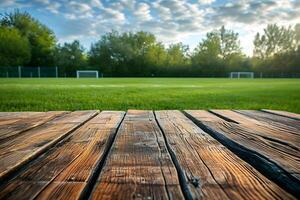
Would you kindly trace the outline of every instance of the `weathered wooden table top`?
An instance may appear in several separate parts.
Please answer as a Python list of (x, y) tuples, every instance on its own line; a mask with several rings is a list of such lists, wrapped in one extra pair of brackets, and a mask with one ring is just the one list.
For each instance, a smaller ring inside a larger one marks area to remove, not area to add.
[(126, 112), (120, 111), (83, 111), (67, 112), (63, 111), (47, 112), (0, 112), (0, 199), (146, 199), (296, 199), (300, 197), (300, 115), (284, 111), (264, 110), (257, 111), (251, 110), (212, 110), (160, 111), (130, 110)]

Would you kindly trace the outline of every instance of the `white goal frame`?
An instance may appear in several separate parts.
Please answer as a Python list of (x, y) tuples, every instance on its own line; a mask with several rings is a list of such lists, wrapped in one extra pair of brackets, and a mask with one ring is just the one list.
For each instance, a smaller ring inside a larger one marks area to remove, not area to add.
[(231, 72), (230, 74), (230, 78), (235, 78), (234, 74), (235, 75), (237, 75), (236, 78), (238, 78), (238, 80), (241, 76), (242, 75), (250, 75), (249, 78), (254, 78), (254, 72)]
[[(80, 73), (95, 73), (95, 78), (99, 78), (99, 72), (95, 70), (77, 70), (76, 72), (77, 78), (83, 78), (81, 77), (80, 77)], [(85, 78), (94, 78), (92, 77), (82, 77)]]

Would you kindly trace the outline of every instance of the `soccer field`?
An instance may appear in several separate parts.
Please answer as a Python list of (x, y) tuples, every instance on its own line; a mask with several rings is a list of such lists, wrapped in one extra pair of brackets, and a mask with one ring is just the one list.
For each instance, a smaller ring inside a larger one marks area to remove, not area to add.
[(0, 79), (0, 111), (37, 111), (60, 110), (84, 110), (91, 109), (106, 110), (153, 109), (157, 110), (164, 109), (255, 109), (274, 109), (283, 110), (300, 113), (300, 79), (234, 79), (200, 78), (114, 78), (92, 79), (68, 79), (42, 78), (40, 79)]

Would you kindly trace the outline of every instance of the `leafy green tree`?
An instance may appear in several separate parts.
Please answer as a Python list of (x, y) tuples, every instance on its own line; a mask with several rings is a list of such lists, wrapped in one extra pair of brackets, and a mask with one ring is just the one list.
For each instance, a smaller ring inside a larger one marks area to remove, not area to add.
[(242, 53), (240, 45), (238, 38), (238, 34), (231, 30), (227, 30), (223, 25), (219, 30), (217, 30), (207, 33), (206, 38), (202, 40), (193, 52), (191, 60), (192, 61), (192, 65), (203, 73), (225, 73), (226, 71), (230, 71), (234, 69), (243, 70), (243, 68), (241, 65), (244, 59), (244, 55)]
[(29, 62), (30, 60), (30, 46), (27, 38), (22, 36), (17, 29), (13, 28), (6, 27), (0, 26), (0, 66), (16, 66), (23, 65)]
[(61, 47), (61, 45), (56, 46), (55, 56), (54, 56), (56, 64), (60, 69), (62, 73), (71, 76), (75, 76), (75, 74), (76, 70), (85, 69), (87, 68), (87, 59), (84, 53), (84, 49), (83, 47), (78, 40), (74, 40), (73, 42), (69, 43), (64, 43)]
[(88, 54), (89, 56), (89, 63), (93, 66), (99, 66), (104, 74), (120, 76), (123, 75), (133, 75), (140, 76), (149, 75), (153, 72), (153, 67), (151, 64), (156, 63), (152, 60), (154, 57), (150, 55), (155, 53), (152, 52), (156, 49), (163, 50), (157, 46), (158, 44), (154, 35), (150, 33), (144, 32), (131, 33), (131, 32), (121, 34), (115, 31), (113, 31), (102, 36), (100, 40), (91, 46), (91, 49)]
[(269, 58), (275, 55), (293, 50), (295, 46), (294, 47), (294, 42), (295, 34), (292, 28), (290, 27), (286, 28), (282, 25), (281, 27), (276, 24), (270, 24), (264, 29), (264, 33), (265, 34), (261, 35), (257, 33), (254, 40), (254, 56), (256, 57), (263, 58), (261, 59)]
[(294, 29), (295, 33), (295, 44), (298, 51), (300, 48), (300, 24), (296, 24), (295, 27), (295, 31)]
[(31, 66), (49, 66), (53, 65), (53, 55), (56, 43), (56, 39), (54, 33), (48, 28), (37, 20), (32, 17), (26, 12), (20, 12), (19, 10), (15, 10), (15, 12), (5, 14), (0, 21), (0, 25), (6, 27), (14, 28), (18, 30), (22, 36), (27, 38), (30, 44), (31, 54), (31, 59), (28, 65)]
[(178, 44), (171, 44), (167, 50), (167, 65), (170, 66), (186, 66), (189, 62), (189, 58), (188, 56), (189, 48), (188, 46), (181, 43), (176, 43)]
[(162, 67), (166, 65), (168, 57), (167, 52), (163, 44), (161, 43), (157, 43), (148, 47), (146, 52), (145, 55), (145, 59), (150, 66), (157, 67)]
[(220, 38), (220, 54), (222, 59), (225, 60), (232, 56), (233, 55), (237, 56), (242, 54), (240, 44), (238, 37), (238, 34), (231, 30), (226, 30), (224, 26), (222, 26), (218, 32), (217, 32)]
[(278, 26), (277, 24), (270, 24), (264, 29), (264, 33), (261, 35), (257, 33), (254, 40), (253, 65), (254, 70), (266, 73), (279, 74), (295, 73), (299, 73), (299, 51), (298, 51), (300, 44), (300, 26), (298, 23), (294, 29), (291, 27)]

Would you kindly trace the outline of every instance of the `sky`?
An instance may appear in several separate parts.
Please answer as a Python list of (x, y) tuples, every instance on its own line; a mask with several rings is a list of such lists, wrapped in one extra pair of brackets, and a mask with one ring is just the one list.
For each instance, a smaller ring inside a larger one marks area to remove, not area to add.
[(78, 39), (86, 49), (90, 48), (91, 43), (96, 42), (104, 34), (112, 30), (116, 30), (120, 32), (130, 31), (134, 32), (139, 31), (147, 31), (156, 35), (158, 40), (164, 43), (166, 46), (172, 43), (181, 42), (190, 46), (191, 50), (197, 46), (205, 37), (206, 33), (213, 30), (218, 29), (223, 25), (227, 28), (239, 33), (240, 42), (244, 53), (250, 56), (252, 55), (254, 35), (258, 32), (262, 33), (267, 24), (275, 23), (286, 26), (293, 26), (297, 23), (300, 23), (300, 0), (0, 0), (0, 13), (10, 12), (17, 8), (22, 11), (26, 11), (53, 30), (57, 37), (59, 43), (74, 41), (74, 39)]

